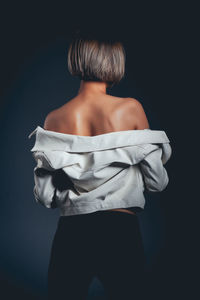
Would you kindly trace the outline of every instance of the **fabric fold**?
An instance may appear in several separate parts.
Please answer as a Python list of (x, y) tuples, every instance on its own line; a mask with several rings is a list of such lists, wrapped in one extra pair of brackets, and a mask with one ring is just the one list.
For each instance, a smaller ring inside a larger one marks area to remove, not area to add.
[[(165, 189), (169, 181), (168, 175), (164, 166), (170, 158), (172, 154), (172, 150), (167, 135), (164, 131), (147, 129), (141, 130), (131, 130), (112, 132), (95, 136), (81, 136), (50, 131), (46, 130), (38, 126), (27, 136), (30, 138), (35, 135), (35, 143), (31, 150), (37, 165), (34, 169), (34, 183), (35, 181), (34, 194), (36, 200), (48, 208), (54, 208), (59, 207), (61, 215), (69, 215), (93, 212), (93, 211), (118, 208), (139, 207), (143, 210), (145, 203), (144, 195), (143, 193), (145, 189), (151, 192), (160, 192)], [(62, 184), (63, 188), (59, 188)]]

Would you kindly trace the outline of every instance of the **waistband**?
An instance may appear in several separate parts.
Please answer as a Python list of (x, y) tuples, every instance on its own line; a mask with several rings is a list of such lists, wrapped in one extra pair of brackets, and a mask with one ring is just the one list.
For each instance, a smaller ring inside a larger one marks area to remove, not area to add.
[(93, 218), (103, 216), (114, 216), (112, 215), (120, 216), (122, 218), (137, 218), (137, 214), (131, 214), (127, 212), (118, 211), (108, 210), (100, 210), (95, 212), (80, 214), (75, 215), (61, 216), (59, 218), (59, 222), (64, 222), (66, 220), (76, 219)]

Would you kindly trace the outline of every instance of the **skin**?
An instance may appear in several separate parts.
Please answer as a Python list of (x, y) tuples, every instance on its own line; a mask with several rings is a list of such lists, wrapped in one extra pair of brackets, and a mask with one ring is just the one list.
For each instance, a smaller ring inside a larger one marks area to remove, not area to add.
[[(93, 136), (111, 132), (127, 130), (139, 130), (149, 128), (149, 124), (144, 110), (140, 102), (133, 98), (123, 98), (112, 96), (107, 94), (107, 84), (104, 82), (89, 82), (81, 81), (78, 93), (75, 97), (60, 107), (52, 111), (46, 116), (44, 124), (44, 129), (63, 133), (86, 136)], [(135, 214), (135, 213), (126, 209), (110, 209), (114, 211), (121, 211), (126, 213)]]

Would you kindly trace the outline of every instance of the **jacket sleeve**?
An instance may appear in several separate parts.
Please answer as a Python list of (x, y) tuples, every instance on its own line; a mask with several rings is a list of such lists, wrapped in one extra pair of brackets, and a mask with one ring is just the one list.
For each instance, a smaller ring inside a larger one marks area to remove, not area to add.
[(140, 168), (143, 176), (144, 184), (147, 190), (153, 192), (160, 192), (164, 190), (168, 184), (169, 183), (169, 179), (168, 174), (164, 166), (169, 159), (171, 155), (172, 151), (170, 146), (168, 142), (164, 144), (147, 144), (142, 146), (144, 150), (144, 157), (142, 161), (140, 163)]
[(59, 205), (65, 198), (66, 197), (70, 187), (66, 179), (66, 175), (61, 169), (57, 169), (53, 168), (44, 153), (40, 151), (35, 151), (33, 154), (35, 160), (37, 164), (34, 169), (34, 184), (33, 193), (36, 201), (44, 206), (44, 207), (53, 209), (58, 207)]
[(36, 166), (34, 169), (34, 184), (33, 193), (36, 201), (44, 206), (48, 208), (55, 208), (57, 207), (55, 195), (56, 195), (56, 189), (54, 185), (53, 184), (53, 172), (47, 170), (43, 168), (40, 168)]

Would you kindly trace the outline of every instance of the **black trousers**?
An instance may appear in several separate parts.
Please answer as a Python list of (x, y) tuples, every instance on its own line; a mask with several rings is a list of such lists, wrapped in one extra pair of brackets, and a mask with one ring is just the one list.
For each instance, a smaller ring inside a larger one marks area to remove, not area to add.
[(93, 278), (95, 276), (100, 280), (105, 290), (107, 300), (112, 300), (143, 299), (146, 279), (144, 250), (137, 215), (133, 215), (128, 213), (117, 211), (98, 211), (93, 213), (69, 216), (60, 216), (56, 232), (53, 240), (48, 270), (48, 299), (52, 299), (87, 300), (88, 289)]

